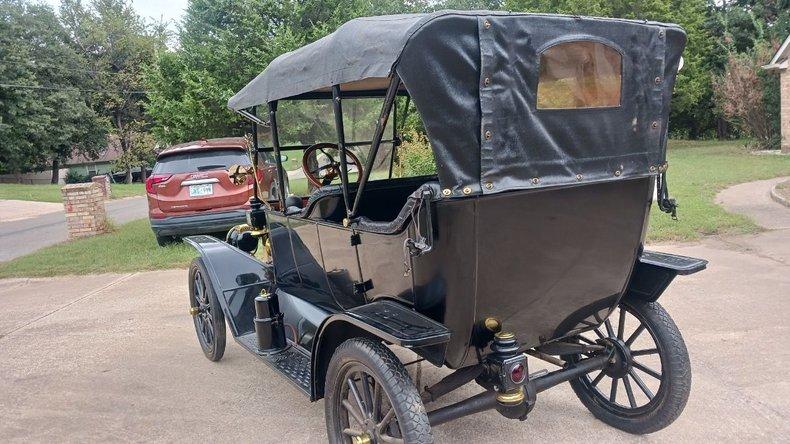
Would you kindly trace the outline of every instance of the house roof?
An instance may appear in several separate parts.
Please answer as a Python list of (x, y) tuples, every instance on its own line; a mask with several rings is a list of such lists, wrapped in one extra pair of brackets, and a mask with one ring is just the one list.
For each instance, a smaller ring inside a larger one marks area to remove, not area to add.
[(762, 66), (763, 69), (770, 70), (778, 70), (787, 69), (790, 65), (787, 60), (790, 58), (790, 35), (788, 35), (779, 49), (769, 63), (769, 64)]
[(92, 158), (83, 154), (75, 155), (69, 158), (66, 163), (66, 166), (74, 166), (86, 164), (107, 163), (113, 162), (119, 158), (122, 154), (122, 150), (120, 144), (117, 139), (112, 138), (108, 140), (108, 146), (98, 153), (98, 157)]

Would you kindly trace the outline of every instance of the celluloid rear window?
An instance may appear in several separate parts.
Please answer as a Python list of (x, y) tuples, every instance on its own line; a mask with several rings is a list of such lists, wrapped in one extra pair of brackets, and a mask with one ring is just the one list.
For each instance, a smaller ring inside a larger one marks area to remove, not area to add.
[(621, 93), (622, 58), (619, 52), (604, 44), (591, 41), (573, 41), (555, 45), (545, 50), (540, 57), (540, 72), (537, 95), (537, 109), (561, 109), (615, 107), (620, 105)]

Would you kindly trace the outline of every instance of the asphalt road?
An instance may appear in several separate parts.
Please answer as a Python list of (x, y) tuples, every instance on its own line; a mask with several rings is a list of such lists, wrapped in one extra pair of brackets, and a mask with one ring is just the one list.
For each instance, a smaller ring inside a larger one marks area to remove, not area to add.
[[(62, 210), (25, 219), (0, 222), (0, 262), (9, 260), (32, 252), (44, 247), (65, 241), (67, 237), (67, 231), (64, 212)], [(108, 218), (118, 224), (133, 220), (147, 217), (147, 203), (145, 197), (137, 197), (107, 201), (106, 208)]]
[[(5, 442), (290, 442), (325, 442), (323, 402), (311, 403), (296, 389), (229, 339), (224, 359), (214, 364), (202, 356), (188, 311), (186, 270), (41, 279), (0, 279), (0, 441)], [(651, 246), (657, 250), (709, 259), (709, 268), (702, 273), (678, 278), (660, 299), (682, 331), (690, 353), (693, 373), (692, 394), (683, 415), (666, 430), (638, 438), (607, 426), (591, 416), (565, 384), (540, 394), (536, 408), (525, 422), (505, 419), (495, 412), (485, 412), (436, 427), (433, 431), (438, 442), (785, 442), (790, 432), (790, 380), (786, 379), (790, 358), (790, 228), (780, 228), (753, 235), (723, 238), (712, 237), (697, 243)], [(455, 402), (480, 390), (471, 384), (447, 396), (442, 403)], [(425, 366), (422, 380), (427, 385), (440, 379), (448, 371)], [(776, 204), (770, 210), (773, 220), (790, 220), (790, 211)]]

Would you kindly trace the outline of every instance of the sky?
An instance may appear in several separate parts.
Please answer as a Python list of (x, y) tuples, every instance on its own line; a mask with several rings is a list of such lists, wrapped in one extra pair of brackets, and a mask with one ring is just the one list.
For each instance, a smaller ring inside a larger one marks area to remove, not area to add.
[[(133, 5), (139, 15), (145, 18), (153, 19), (157, 20), (161, 18), (167, 21), (177, 21), (181, 18), (188, 3), (188, 0), (132, 0)], [(60, 5), (60, 0), (42, 0), (43, 2), (51, 5), (57, 10)], [(174, 28), (172, 22), (170, 28)]]

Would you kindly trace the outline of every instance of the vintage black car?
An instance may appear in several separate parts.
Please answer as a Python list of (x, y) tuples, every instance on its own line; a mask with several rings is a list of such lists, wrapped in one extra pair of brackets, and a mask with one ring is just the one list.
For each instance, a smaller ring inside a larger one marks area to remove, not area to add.
[[(632, 433), (650, 433), (668, 426), (681, 414), (689, 395), (691, 376), (687, 351), (676, 325), (656, 301), (675, 277), (703, 270), (707, 261), (643, 249), (649, 211), (655, 199), (660, 209), (674, 214), (675, 204), (667, 193), (665, 153), (670, 99), (686, 37), (679, 26), (652, 22), (521, 13), (443, 11), (438, 13), (358, 18), (318, 41), (279, 57), (229, 101), (229, 107), (253, 122), (253, 156), (300, 152), (312, 192), (262, 202), (256, 188), (246, 225), (233, 229), (225, 242), (203, 235), (186, 239), (200, 252), (189, 272), (191, 312), (204, 354), (214, 362), (224, 355), (226, 323), (236, 341), (298, 387), (313, 401), (324, 398), (329, 442), (432, 442), (431, 427), (476, 412), (495, 410), (509, 418), (526, 419), (541, 391), (568, 381), (584, 405), (603, 422)], [(411, 177), (396, 165), (402, 145), (399, 122), (410, 112), (420, 118), (435, 158), (436, 174)], [(455, 370), (431, 387), (417, 387), (392, 349), (409, 348), (423, 361)], [(431, 410), (434, 400), (472, 381), (486, 389), (476, 397)], [(557, 366), (558, 370), (528, 372), (528, 356)], [(229, 173), (238, 181), (253, 173), (237, 167)], [(278, 179), (282, 190), (287, 167), (279, 160)], [(289, 174), (293, 192), (297, 173)], [(373, 112), (362, 103), (377, 104)]]

